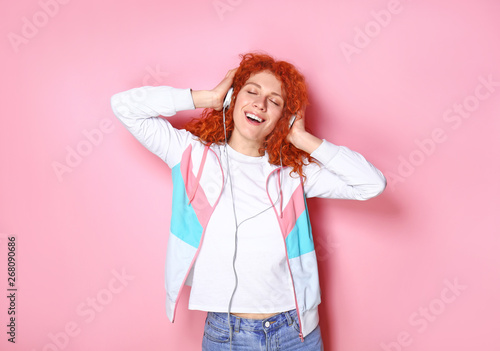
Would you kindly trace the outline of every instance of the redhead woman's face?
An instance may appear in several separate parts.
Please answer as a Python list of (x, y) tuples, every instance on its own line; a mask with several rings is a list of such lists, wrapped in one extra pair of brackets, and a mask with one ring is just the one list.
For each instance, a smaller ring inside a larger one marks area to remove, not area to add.
[[(262, 145), (266, 137), (272, 132), (281, 116), (283, 111), (285, 101), (281, 83), (273, 74), (268, 71), (263, 71), (250, 76), (237, 95), (233, 113), (234, 127), (229, 143), (236, 150), (244, 153), (250, 155), (249, 150), (254, 149), (257, 151)], [(253, 154), (253, 156), (257, 156), (258, 152)]]

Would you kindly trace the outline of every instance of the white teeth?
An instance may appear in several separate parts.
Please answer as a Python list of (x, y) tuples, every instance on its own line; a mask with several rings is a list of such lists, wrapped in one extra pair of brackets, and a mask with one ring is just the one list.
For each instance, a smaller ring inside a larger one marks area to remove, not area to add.
[(264, 121), (262, 119), (252, 114), (248, 113), (247, 112), (246, 117), (247, 117), (260, 123), (260, 122)]

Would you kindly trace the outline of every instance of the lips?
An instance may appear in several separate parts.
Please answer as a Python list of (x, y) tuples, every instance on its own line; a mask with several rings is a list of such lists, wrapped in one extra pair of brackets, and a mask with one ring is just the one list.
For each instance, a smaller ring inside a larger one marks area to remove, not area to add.
[(248, 121), (253, 124), (260, 124), (265, 121), (265, 120), (260, 117), (257, 115), (252, 113), (246, 112), (245, 115)]

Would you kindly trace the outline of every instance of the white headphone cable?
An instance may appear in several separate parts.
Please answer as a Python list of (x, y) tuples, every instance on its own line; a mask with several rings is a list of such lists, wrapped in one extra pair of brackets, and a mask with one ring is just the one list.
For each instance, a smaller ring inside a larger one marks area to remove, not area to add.
[[(223, 107), (223, 120), (224, 138), (225, 142), (224, 146), (224, 150), (226, 158), (227, 175), (226, 180), (223, 186), (225, 187), (228, 180), (230, 183), (230, 187), (233, 211), (234, 218), (235, 222), (235, 243), (234, 250), (233, 259), (232, 263), (235, 280), (235, 284), (229, 301), (228, 310), (228, 324), (230, 340), (230, 351), (232, 350), (232, 330), (230, 322), (230, 313), (232, 301), (236, 290), (238, 285), (238, 279), (236, 270), (235, 265), (237, 253), (237, 237), (239, 226), (245, 222), (256, 217), (274, 207), (282, 198), (282, 193), (281, 188), (283, 180), (283, 167), (281, 151), (282, 148), (280, 148), (280, 165), (281, 167), (279, 171), (280, 173), (280, 189), (277, 200), (267, 208), (250, 217), (247, 218), (238, 224), (235, 205), (234, 196), (233, 180), (232, 180), (230, 168), (229, 157), (227, 150), (228, 143), (227, 138), (225, 111), (229, 104), (227, 106), (226, 103)], [(282, 208), (280, 208), (281, 213), (280, 214), (282, 217)]]

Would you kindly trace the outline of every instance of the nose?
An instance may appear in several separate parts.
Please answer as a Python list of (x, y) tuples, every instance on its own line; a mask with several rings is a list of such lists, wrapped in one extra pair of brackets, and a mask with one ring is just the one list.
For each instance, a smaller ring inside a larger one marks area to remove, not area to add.
[(265, 111), (267, 108), (267, 100), (264, 95), (263, 97), (262, 95), (260, 96), (256, 96), (254, 101), (252, 105), (260, 110)]

